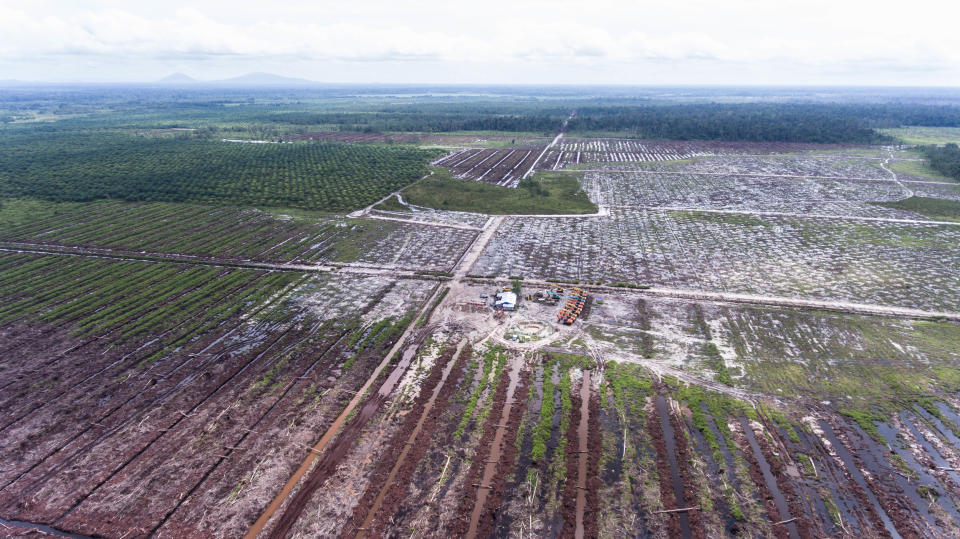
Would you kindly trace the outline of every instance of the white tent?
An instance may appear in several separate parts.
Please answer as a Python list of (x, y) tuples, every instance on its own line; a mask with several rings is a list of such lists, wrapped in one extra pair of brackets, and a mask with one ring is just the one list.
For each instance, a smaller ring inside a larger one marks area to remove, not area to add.
[(508, 291), (504, 291), (497, 294), (496, 299), (495, 306), (503, 308), (505, 310), (514, 310), (517, 302), (517, 296), (515, 293)]

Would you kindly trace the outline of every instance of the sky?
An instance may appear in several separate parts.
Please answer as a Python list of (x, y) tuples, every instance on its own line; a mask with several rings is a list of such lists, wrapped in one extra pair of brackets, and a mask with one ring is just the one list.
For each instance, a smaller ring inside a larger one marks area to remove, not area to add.
[(0, 0), (0, 79), (55, 82), (147, 82), (179, 71), (200, 80), (229, 78), (252, 72), (266, 72), (330, 83), (730, 85), (849, 85), (960, 86), (960, 2), (917, 0), (908, 3), (879, 0), (689, 0), (647, 1), (587, 0), (512, 1), (296, 0), (271, 1), (217, 0)]

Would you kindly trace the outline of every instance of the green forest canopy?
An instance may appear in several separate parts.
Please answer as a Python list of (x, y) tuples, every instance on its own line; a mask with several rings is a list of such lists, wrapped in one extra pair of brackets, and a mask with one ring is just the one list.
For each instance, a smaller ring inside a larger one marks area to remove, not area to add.
[(146, 138), (102, 133), (88, 134), (57, 134), (25, 140), (16, 137), (0, 138), (0, 197), (32, 197), (55, 201), (86, 201), (100, 199), (205, 203), (221, 205), (288, 207), (327, 211), (349, 211), (372, 203), (389, 193), (407, 185), (426, 174), (426, 162), (439, 152), (406, 146), (356, 145), (337, 143), (307, 144), (255, 144), (200, 140)]

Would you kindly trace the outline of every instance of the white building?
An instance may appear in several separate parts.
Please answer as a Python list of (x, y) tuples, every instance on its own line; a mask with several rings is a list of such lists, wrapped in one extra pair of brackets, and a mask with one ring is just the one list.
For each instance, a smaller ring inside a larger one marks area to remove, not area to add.
[(505, 291), (497, 293), (496, 297), (495, 306), (500, 307), (508, 311), (512, 311), (515, 309), (517, 301), (517, 295), (510, 291)]

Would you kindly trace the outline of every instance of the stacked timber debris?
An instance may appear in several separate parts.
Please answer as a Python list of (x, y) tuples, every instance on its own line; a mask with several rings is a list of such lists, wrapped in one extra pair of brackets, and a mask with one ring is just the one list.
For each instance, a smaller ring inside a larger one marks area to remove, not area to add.
[(580, 315), (586, 303), (587, 297), (586, 293), (580, 287), (572, 289), (566, 304), (558, 314), (558, 320), (567, 325), (571, 325)]

